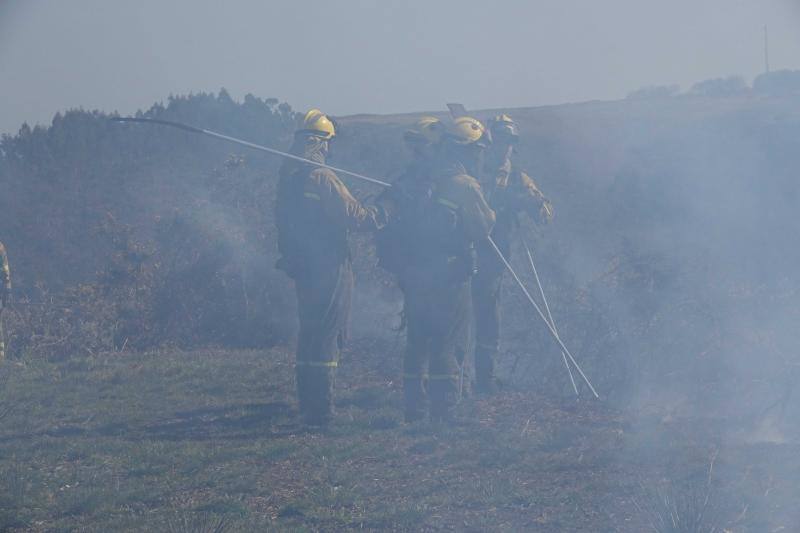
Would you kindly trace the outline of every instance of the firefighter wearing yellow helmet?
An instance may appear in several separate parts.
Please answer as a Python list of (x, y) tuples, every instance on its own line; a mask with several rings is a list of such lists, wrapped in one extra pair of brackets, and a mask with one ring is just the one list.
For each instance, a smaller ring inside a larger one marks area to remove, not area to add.
[[(482, 190), (497, 217), (491, 236), (506, 257), (510, 255), (513, 232), (518, 227), (520, 215), (526, 214), (539, 224), (545, 224), (553, 218), (553, 209), (549, 201), (542, 193), (534, 181), (526, 172), (515, 167), (512, 163), (512, 157), (519, 138), (517, 125), (509, 115), (501, 114), (490, 120), (488, 125), (493, 141), (486, 154), (481, 182)], [(491, 394), (496, 388), (495, 366), (499, 348), (501, 315), (500, 308), (501, 283), (505, 268), (487, 241), (478, 244), (478, 269), (472, 284), (472, 301), (475, 318), (475, 392)]]
[(438, 118), (431, 116), (424, 116), (415, 122), (413, 126), (404, 132), (404, 139), (409, 147), (414, 150), (419, 146), (437, 146), (445, 131), (445, 127)]
[(479, 146), (485, 148), (491, 143), (491, 134), (481, 122), (471, 117), (465, 116), (455, 118), (448, 135), (451, 141), (457, 144)]
[(331, 140), (336, 134), (334, 124), (332, 120), (318, 109), (312, 109), (306, 113), (303, 122), (303, 127), (298, 133), (303, 135), (312, 136), (325, 140)]
[(6, 250), (2, 242), (0, 242), (0, 329), (0, 363), (5, 359), (5, 349), (4, 336), (2, 324), (2, 317), (3, 311), (9, 302), (11, 290), (11, 281), (9, 264)]
[[(334, 379), (342, 344), (345, 340), (354, 281), (347, 235), (352, 231), (375, 231), (385, 224), (386, 214), (381, 208), (361, 205), (332, 170), (287, 159), (281, 168), (277, 194), (276, 222), (278, 231), (278, 245), (281, 256), (276, 267), (285, 271), (295, 284), (300, 325), (296, 353), (296, 384), (300, 411), (307, 423), (318, 425), (328, 424), (332, 416)], [(318, 109), (312, 109), (305, 116), (296, 134), (290, 153), (320, 163), (325, 163), (330, 144), (336, 135), (336, 123)]]
[(428, 410), (433, 420), (448, 420), (460, 396), (459, 383), (460, 372), (458, 351), (463, 345), (470, 318), (470, 282), (475, 270), (475, 243), (485, 240), (494, 225), (495, 215), (483, 197), (475, 174), (482, 153), (488, 145), (489, 134), (479, 121), (463, 116), (441, 132), (434, 158), (426, 164), (426, 191), (414, 202), (409, 202), (411, 213), (397, 213), (398, 217), (409, 221), (406, 227), (408, 247), (404, 252), (401, 284), (403, 288), (407, 336), (403, 380), (406, 421), (422, 419)]

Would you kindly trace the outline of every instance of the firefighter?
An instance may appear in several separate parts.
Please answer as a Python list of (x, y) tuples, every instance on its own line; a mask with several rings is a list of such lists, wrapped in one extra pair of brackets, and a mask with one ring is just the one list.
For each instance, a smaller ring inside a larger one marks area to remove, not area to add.
[[(380, 229), (386, 222), (386, 213), (381, 208), (362, 205), (332, 170), (288, 159), (281, 168), (277, 196), (276, 217), (280, 258), (276, 267), (284, 271), (294, 281), (298, 303), (299, 329), (295, 361), (297, 394), (301, 414), (308, 424), (326, 425), (332, 418), (334, 379), (342, 345), (346, 338), (354, 279), (347, 235), (352, 231), (368, 231)], [(313, 109), (305, 115), (302, 127), (296, 131), (291, 153), (313, 161), (324, 164), (336, 131), (335, 123), (319, 110)]]
[[(497, 219), (491, 236), (504, 255), (509, 258), (513, 233), (519, 225), (519, 215), (526, 214), (539, 223), (546, 223), (553, 218), (553, 207), (529, 175), (512, 164), (512, 156), (519, 139), (517, 125), (510, 116), (503, 114), (492, 118), (488, 123), (493, 142), (487, 151), (481, 181), (481, 187), (488, 202), (496, 213)], [(495, 366), (499, 348), (501, 318), (500, 313), (500, 296), (502, 280), (505, 268), (495, 252), (486, 241), (478, 243), (478, 269), (472, 284), (472, 302), (475, 321), (475, 392), (489, 394), (496, 390)]]
[(458, 349), (463, 345), (470, 318), (470, 282), (476, 267), (475, 245), (487, 239), (495, 220), (495, 214), (485, 200), (476, 177), (483, 152), (490, 141), (490, 135), (479, 121), (469, 117), (459, 117), (443, 137), (436, 157), (429, 170), (430, 193), (426, 201), (416, 203), (418, 209), (408, 217), (408, 240), (414, 244), (405, 257), (404, 274), (405, 315), (407, 323), (407, 343), (404, 361), (404, 384), (405, 416), (407, 421), (421, 420), (428, 409), (432, 420), (448, 420), (459, 397), (458, 380), (459, 376)]

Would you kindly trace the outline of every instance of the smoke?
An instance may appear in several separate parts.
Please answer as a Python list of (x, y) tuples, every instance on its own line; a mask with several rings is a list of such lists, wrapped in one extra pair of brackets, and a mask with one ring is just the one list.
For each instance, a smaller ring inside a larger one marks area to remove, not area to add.
[[(800, 375), (796, 327), (800, 318), (797, 239), (800, 226), (795, 213), (800, 188), (793, 176), (800, 163), (800, 117), (789, 111), (797, 99), (755, 98), (748, 93), (727, 97), (688, 96), (507, 111), (519, 122), (522, 138), (516, 164), (528, 170), (555, 206), (556, 220), (543, 229), (524, 223), (520, 234), (533, 245), (539, 270), (561, 335), (603, 397), (603, 403), (629, 412), (631, 424), (625, 449), (639, 454), (689, 483), (706, 483), (709, 449), (739, 466), (762, 445), (776, 446), (800, 439), (800, 397), (795, 384)], [(511, 388), (522, 387), (567, 400), (573, 395), (558, 349), (515, 286), (507, 279), (504, 294), (504, 323), (501, 376)], [(380, 175), (395, 165), (401, 120), (376, 134), (372, 120), (361, 118), (349, 123), (355, 132), (342, 151), (350, 164)], [(744, 500), (754, 514), (770, 505), (730, 468), (717, 464), (720, 475), (709, 481), (726, 514)], [(386, 316), (393, 308), (385, 293), (362, 286), (361, 304)], [(530, 288), (535, 287), (521, 248), (514, 249), (512, 262)], [(797, 523), (797, 516), (778, 513), (769, 520), (775, 526)], [(667, 439), (663, 444), (642, 446), (641, 439)], [(772, 494), (773, 504), (786, 496)]]
[[(748, 93), (727, 97), (681, 96), (506, 111), (518, 121), (522, 137), (515, 163), (528, 171), (553, 203), (557, 218), (546, 228), (523, 223), (520, 233), (532, 246), (559, 331), (609, 407), (630, 414), (629, 439), (683, 440), (679, 447), (661, 443), (638, 447), (647, 459), (666, 465), (703, 463), (711, 446), (724, 458), (760, 446), (779, 446), (800, 439), (800, 396), (794, 384), (800, 376), (796, 328), (800, 314), (797, 304), (800, 223), (797, 218), (800, 117), (793, 110), (798, 97), (759, 97)], [(140, 230), (141, 240), (160, 246), (159, 261), (178, 263), (167, 280), (182, 297), (207, 284), (218, 288), (204, 294), (203, 307), (217, 310), (202, 327), (214, 328), (214, 342), (239, 342), (239, 330), (250, 345), (263, 345), (264, 338), (236, 328), (271, 328), (288, 337), (295, 323), (290, 281), (272, 268), (276, 256), (273, 213), (276, 160), (228, 151), (228, 147), (175, 133), (142, 136), (135, 144), (131, 138), (106, 147), (103, 157), (110, 161), (135, 147), (131, 162), (100, 167), (97, 184), (114, 175), (121, 188), (98, 197), (105, 210), (109, 201)], [(509, 279), (504, 291), (504, 324), (501, 375), (509, 388), (526, 388), (568, 401), (572, 394), (557, 346)], [(390, 277), (378, 269), (369, 239), (361, 235), (352, 241), (358, 281), (352, 326), (356, 339), (378, 339), (363, 356), (399, 361), (401, 297)], [(375, 117), (361, 116), (344, 119), (334, 149), (336, 165), (379, 178), (391, 177), (407, 161), (400, 135), (413, 116)], [(168, 111), (188, 113), (185, 120), (284, 148), (291, 112), (267, 103), (233, 104), (227, 93), (171, 102)], [(512, 253), (512, 263), (532, 289), (533, 279), (519, 247)], [(355, 195), (367, 201), (377, 192), (371, 186), (348, 182)], [(57, 120), (51, 133), (55, 145), (81, 129), (60, 131)], [(106, 121), (94, 116), (92, 129), (106, 139)], [(160, 156), (143, 167), (135, 160), (152, 151)], [(134, 172), (111, 174), (131, 164)], [(252, 118), (259, 108), (269, 120)], [(784, 523), (797, 523), (797, 517), (783, 516)], [(177, 315), (175, 322), (186, 323), (186, 315)]]
[[(749, 445), (795, 442), (799, 436), (800, 399), (795, 391), (798, 364), (797, 325), (798, 253), (794, 245), (799, 227), (795, 213), (798, 185), (789, 177), (798, 166), (796, 142), (800, 121), (782, 112), (791, 103), (755, 101), (747, 97), (724, 99), (679, 98), (649, 102), (647, 110), (626, 102), (615, 107), (622, 124), (606, 124), (606, 136), (623, 140), (614, 152), (622, 154), (610, 177), (575, 171), (569, 161), (564, 171), (581, 184), (569, 196), (553, 198), (556, 206), (572, 203), (573, 209), (544, 234), (543, 246), (566, 251), (558, 264), (547, 263), (546, 274), (565, 290), (585, 290), (604, 326), (593, 331), (594, 339), (580, 338), (590, 325), (574, 326), (576, 300), (557, 300), (557, 309), (567, 316), (564, 337), (582, 346), (578, 356), (586, 359), (590, 375), (600, 382), (607, 398), (634, 414), (631, 439), (655, 430), (668, 439), (681, 435), (683, 446), (650, 449), (651, 462), (674, 462), (673, 475), (682, 475), (682, 466), (703, 447), (714, 446), (725, 458), (743, 454), (733, 461), (746, 461)], [(743, 497), (754, 506), (767, 504), (733, 476), (720, 484), (721, 497), (729, 503)], [(575, 159), (591, 160), (603, 146), (603, 141), (580, 146)], [(797, 523), (797, 518), (777, 512), (773, 525)], [(591, 130), (598, 129), (586, 115), (581, 124)], [(608, 374), (618, 368), (627, 369), (617, 377)], [(583, 207), (588, 192), (594, 205)], [(555, 351), (541, 343), (547, 354)]]

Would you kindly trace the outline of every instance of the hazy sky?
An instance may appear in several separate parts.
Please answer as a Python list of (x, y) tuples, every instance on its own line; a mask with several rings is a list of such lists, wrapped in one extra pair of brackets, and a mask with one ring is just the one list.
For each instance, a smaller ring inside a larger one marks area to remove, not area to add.
[(313, 105), (333, 114), (404, 112), (440, 109), (446, 101), (459, 101), (471, 108), (537, 105), (622, 97), (640, 86), (677, 83), (686, 88), (698, 80), (738, 73), (750, 78), (763, 70), (763, 24), (769, 26), (772, 69), (800, 67), (800, 0), (480, 0), (328, 1), (88, 0), (0, 0), (0, 132), (15, 132), (23, 121), (47, 124), (56, 111), (77, 106), (128, 113), (174, 94), (227, 88), (236, 99), (248, 93), (285, 100), (300, 110)]

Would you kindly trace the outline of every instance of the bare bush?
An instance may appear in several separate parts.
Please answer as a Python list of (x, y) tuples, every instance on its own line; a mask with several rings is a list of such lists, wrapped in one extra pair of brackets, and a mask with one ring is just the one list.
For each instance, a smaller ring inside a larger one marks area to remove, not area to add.
[(668, 479), (660, 486), (640, 484), (642, 496), (634, 500), (634, 504), (655, 533), (716, 533), (722, 531), (720, 515), (715, 499), (715, 492), (713, 482), (713, 472), (717, 451), (710, 458), (707, 473), (694, 475), (684, 479)]
[(178, 511), (173, 519), (168, 520), (168, 531), (171, 533), (225, 533), (231, 529), (231, 521), (229, 516), (225, 515), (219, 515), (209, 512), (198, 512)]

